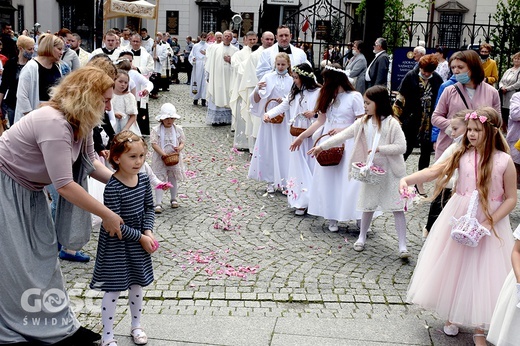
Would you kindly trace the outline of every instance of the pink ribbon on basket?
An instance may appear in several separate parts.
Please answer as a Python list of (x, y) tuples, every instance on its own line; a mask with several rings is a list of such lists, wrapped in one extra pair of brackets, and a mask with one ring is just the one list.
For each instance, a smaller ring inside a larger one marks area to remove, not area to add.
[(405, 200), (404, 211), (408, 211), (408, 200), (416, 197), (416, 192), (414, 187), (408, 187), (408, 189), (401, 192), (400, 197), (400, 198)]

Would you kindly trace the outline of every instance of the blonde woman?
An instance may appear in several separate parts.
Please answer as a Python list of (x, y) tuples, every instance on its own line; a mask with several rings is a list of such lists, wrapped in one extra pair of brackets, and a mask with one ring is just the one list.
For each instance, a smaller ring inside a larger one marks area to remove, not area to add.
[(50, 97), (48, 92), (49, 88), (55, 85), (61, 78), (62, 74), (59, 62), (61, 60), (64, 44), (63, 40), (56, 36), (49, 34), (43, 34), (38, 41), (38, 56), (29, 61), (20, 73), (18, 88), (16, 93), (17, 101), (14, 122), (19, 121), (22, 117), (38, 107), (41, 102), (48, 101)]
[[(105, 184), (113, 173), (95, 158), (92, 136), (92, 129), (103, 120), (103, 110), (110, 110), (114, 81), (105, 72), (95, 67), (85, 67), (73, 72), (51, 91), (50, 101), (25, 116), (0, 138), (0, 196), (0, 213), (3, 225), (0, 229), (0, 262), (10, 264), (2, 267), (0, 285), (0, 317), (0, 344), (17, 343), (55, 344), (55, 343), (88, 345), (99, 339), (99, 335), (81, 327), (69, 305), (57, 256), (58, 240), (56, 231), (49, 213), (47, 196), (42, 191), (45, 186), (52, 183), (62, 197), (73, 205), (98, 216), (103, 220), (103, 226), (111, 236), (121, 237), (120, 225), (123, 221), (120, 217), (87, 193), (73, 178), (72, 165), (79, 157), (81, 152), (85, 152), (92, 162), (95, 169), (91, 176)], [(44, 297), (49, 294), (60, 303), (59, 308), (43, 304), (43, 309), (28, 309), (28, 294)], [(38, 324), (31, 322), (45, 319), (59, 323)]]

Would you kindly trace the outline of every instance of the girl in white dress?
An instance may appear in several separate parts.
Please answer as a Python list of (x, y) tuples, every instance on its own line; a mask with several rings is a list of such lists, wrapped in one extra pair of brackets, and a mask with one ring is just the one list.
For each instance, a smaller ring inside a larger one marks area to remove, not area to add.
[[(313, 181), (309, 191), (309, 198), (308, 213), (314, 215), (323, 217), (329, 220), (329, 231), (338, 232), (338, 221), (360, 220), (362, 212), (355, 210), (361, 183), (357, 181), (348, 179), (350, 157), (353, 149), (354, 139), (349, 139), (344, 142), (345, 146), (343, 156), (339, 164), (335, 166), (322, 166), (316, 163), (313, 175)], [(300, 147), (304, 140), (316, 131), (315, 137), (320, 133), (333, 135), (352, 125), (357, 117), (364, 115), (363, 96), (356, 91), (349, 81), (347, 76), (338, 64), (326, 66), (322, 73), (324, 83), (321, 89), (316, 107), (318, 114), (317, 121), (295, 139), (289, 150), (294, 150)], [(317, 128), (323, 125), (322, 131)]]
[[(296, 66), (292, 69), (292, 73), (294, 82), (289, 95), (283, 100), (281, 104), (270, 110), (265, 114), (269, 117), (277, 114), (284, 113), (289, 117), (289, 124), (298, 128), (308, 128), (315, 119), (315, 108), (320, 89), (320, 85), (316, 83), (315, 77), (311, 67), (305, 63)], [(312, 182), (312, 177), (315, 163), (314, 159), (304, 153), (313, 146), (312, 138), (309, 137), (304, 140), (302, 144), (301, 150), (290, 151), (288, 155), (289, 160), (288, 175), (288, 179), (286, 183), (286, 190), (283, 192), (287, 195), (289, 207), (296, 208), (295, 214), (300, 216), (305, 214), (309, 200), (309, 195), (308, 191)], [(286, 128), (285, 131), (290, 132), (290, 128)]]
[(142, 135), (136, 122), (137, 112), (137, 103), (135, 97), (129, 90), (129, 76), (127, 72), (123, 70), (118, 70), (115, 81), (114, 92), (112, 100), (112, 106), (116, 119), (116, 128), (114, 128), (116, 134), (124, 130), (129, 130), (140, 136)]
[(504, 283), (495, 308), (491, 322), (487, 340), (497, 346), (515, 346), (520, 345), (520, 333), (518, 329), (520, 325), (520, 226), (518, 226), (513, 234), (515, 238), (514, 246), (511, 258), (513, 268)]
[[(291, 137), (288, 130), (289, 124), (289, 117), (285, 116), (282, 123), (271, 123), (271, 118), (274, 118), (277, 114), (270, 116), (265, 115), (265, 107), (270, 100), (275, 99), (278, 103), (282, 102), (283, 98), (289, 94), (293, 81), (291, 74), (290, 57), (285, 53), (279, 53), (275, 58), (276, 70), (264, 75), (251, 95), (252, 101), (252, 114), (263, 118), (253, 152), (248, 174), (249, 178), (267, 182), (267, 193), (274, 193), (276, 188), (283, 190), (286, 184), (288, 172), (288, 149)], [(271, 100), (270, 104), (275, 102)]]
[[(404, 212), (404, 204), (399, 192), (399, 180), (406, 175), (406, 166), (403, 155), (406, 150), (406, 141), (403, 131), (399, 122), (393, 114), (386, 87), (379, 85), (367, 89), (364, 98), (365, 109), (367, 114), (351, 126), (319, 145), (309, 150), (309, 154), (317, 157), (323, 150), (328, 149), (342, 143), (347, 139), (354, 138), (354, 148), (349, 165), (351, 171), (353, 162), (366, 162), (367, 157), (372, 150), (374, 138), (377, 143), (373, 163), (386, 171), (378, 184), (362, 184), (360, 195), (357, 205), (359, 209), (363, 211), (359, 238), (354, 245), (354, 250), (359, 252), (364, 250), (367, 232), (376, 210), (388, 211), (393, 212), (399, 244), (399, 256), (403, 259), (410, 257), (406, 245), (406, 222)], [(379, 141), (375, 134), (380, 133)]]
[[(178, 187), (178, 181), (183, 181), (186, 177), (182, 154), (185, 144), (186, 138), (182, 127), (174, 124), (175, 119), (180, 119), (180, 115), (177, 114), (175, 106), (170, 103), (166, 103), (161, 106), (160, 112), (156, 119), (160, 124), (152, 128), (150, 138), (150, 142), (153, 149), (152, 162), (152, 170), (160, 180), (164, 182), (168, 181), (171, 185), (170, 190), (171, 197), (170, 204), (171, 208), (179, 208), (177, 197)], [(163, 162), (162, 157), (173, 152), (179, 152), (179, 161), (176, 165), (168, 166)], [(161, 188), (155, 190), (156, 199), (155, 212), (160, 213), (163, 211), (162, 202), (164, 192)]]

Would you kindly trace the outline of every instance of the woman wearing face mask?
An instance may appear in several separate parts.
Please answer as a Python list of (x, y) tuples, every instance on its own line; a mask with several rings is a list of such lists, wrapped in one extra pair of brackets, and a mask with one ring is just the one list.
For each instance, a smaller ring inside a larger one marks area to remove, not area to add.
[(364, 94), (365, 90), (365, 75), (367, 67), (367, 62), (365, 57), (363, 53), (364, 43), (360, 40), (355, 40), (352, 49), (353, 57), (349, 61), (345, 68), (349, 78), (349, 80), (356, 90), (362, 94)]
[(16, 93), (18, 86), (18, 81), (21, 70), (32, 57), (34, 53), (34, 47), (35, 43), (33, 39), (27, 36), (22, 35), (18, 39), (16, 44), (18, 49), (18, 55), (12, 58), (5, 64), (0, 89), (0, 115), (8, 116), (9, 123), (11, 127), (14, 122), (14, 118), (17, 100)]
[[(439, 88), (443, 81), (439, 74), (435, 71), (438, 64), (438, 59), (432, 54), (421, 57), (418, 63), (418, 67), (408, 72), (403, 79), (399, 88), (399, 94), (397, 104), (402, 110), (400, 117), (402, 124), (402, 129), (405, 134), (407, 146), (404, 156), (405, 161), (412, 152), (414, 148), (420, 145), (420, 155), (418, 163), (418, 169), (420, 170), (429, 166), (431, 153), (433, 149), (431, 139), (431, 117)], [(425, 194), (423, 187), (419, 184), (418, 191), (421, 195)]]
[(435, 109), (432, 116), (432, 124), (440, 129), (436, 144), (435, 155), (436, 160), (441, 156), (444, 151), (453, 141), (445, 131), (450, 126), (450, 120), (456, 112), (465, 109), (476, 109), (486, 106), (492, 106), (500, 115), (501, 111), (500, 98), (497, 90), (485, 82), (485, 75), (479, 55), (474, 50), (466, 50), (454, 53), (449, 60), (451, 69), (456, 78), (457, 83), (444, 89)]
[(483, 69), (484, 69), (484, 73), (485, 77), (484, 81), (493, 86), (498, 80), (498, 71), (496, 62), (490, 58), (490, 54), (492, 50), (492, 46), (487, 43), (483, 43), (480, 47), (480, 51), (479, 51)]

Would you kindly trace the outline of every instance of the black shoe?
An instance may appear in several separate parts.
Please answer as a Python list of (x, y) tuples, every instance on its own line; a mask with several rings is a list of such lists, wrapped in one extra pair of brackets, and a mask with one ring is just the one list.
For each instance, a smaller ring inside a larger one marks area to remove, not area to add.
[(197, 106), (198, 104), (198, 100), (194, 100), (193, 103), (193, 105)]
[(189, 85), (192, 83), (188, 81), (189, 82), (187, 82), (183, 84)]
[(206, 100), (204, 99), (201, 100), (201, 104), (204, 108), (206, 105)]

